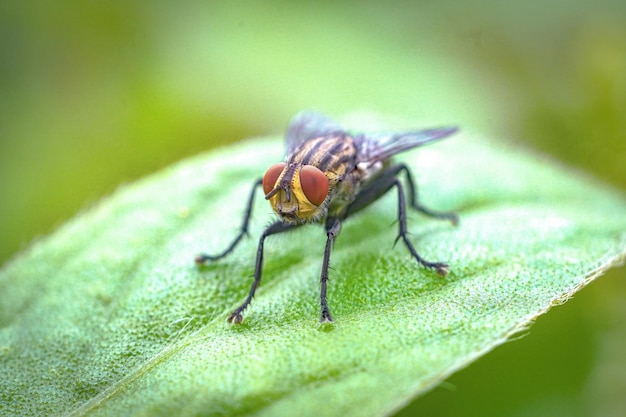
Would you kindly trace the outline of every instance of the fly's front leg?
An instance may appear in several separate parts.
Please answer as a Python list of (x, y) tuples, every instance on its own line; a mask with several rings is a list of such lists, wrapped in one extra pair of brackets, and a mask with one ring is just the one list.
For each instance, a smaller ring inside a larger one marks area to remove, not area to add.
[(331, 250), (334, 240), (341, 230), (341, 221), (336, 218), (328, 218), (326, 224), (327, 241), (326, 242), (320, 279), (320, 302), (321, 314), (320, 323), (333, 322), (332, 316), (331, 316), (327, 302), (327, 287), (329, 263)]
[(199, 265), (204, 263), (207, 261), (212, 261), (217, 260), (229, 254), (237, 245), (241, 241), (242, 237), (248, 234), (248, 228), (249, 222), (252, 212), (252, 208), (257, 187), (262, 184), (262, 178), (259, 178), (254, 184), (249, 196), (246, 209), (240, 231), (231, 244), (221, 253), (217, 255), (200, 254), (196, 256), (195, 263)]
[(256, 262), (255, 266), (254, 277), (249, 293), (244, 302), (231, 313), (228, 318), (228, 322), (235, 324), (240, 324), (243, 319), (242, 313), (248, 306), (250, 304), (261, 281), (261, 275), (263, 260), (264, 242), (265, 238), (271, 235), (286, 232), (300, 225), (285, 223), (281, 221), (277, 221), (265, 229), (260, 238), (257, 250)]

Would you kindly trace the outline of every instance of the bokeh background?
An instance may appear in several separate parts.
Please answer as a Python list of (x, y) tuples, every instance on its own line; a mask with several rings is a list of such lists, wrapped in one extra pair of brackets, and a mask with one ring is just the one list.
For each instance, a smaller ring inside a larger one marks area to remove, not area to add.
[[(530, 148), (598, 178), (623, 192), (626, 188), (626, 3), (622, 0), (575, 1), (557, 0), (517, 2), (488, 0), (391, 2), (185, 1), (4, 1), (0, 3), (0, 263), (117, 187), (187, 156), (252, 136), (281, 133), (295, 111), (313, 107), (337, 117), (355, 110), (368, 110), (416, 121), (415, 125), (458, 124), (467, 130)], [(564, 306), (539, 319), (523, 339), (502, 346), (401, 411), (398, 415), (535, 416), (621, 416), (626, 407), (626, 364), (622, 353), (626, 344), (626, 268), (611, 271)]]

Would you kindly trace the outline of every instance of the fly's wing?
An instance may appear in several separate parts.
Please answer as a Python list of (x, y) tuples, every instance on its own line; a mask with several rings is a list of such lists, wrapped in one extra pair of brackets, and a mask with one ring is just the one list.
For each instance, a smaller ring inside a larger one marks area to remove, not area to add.
[(343, 128), (339, 123), (325, 115), (311, 110), (298, 113), (291, 121), (287, 130), (286, 137), (286, 151), (288, 156), (290, 154), (302, 144), (308, 140), (333, 133), (344, 132)]
[(359, 149), (358, 162), (367, 165), (382, 161), (398, 153), (433, 142), (437, 141), (453, 134), (458, 131), (458, 127), (446, 127), (444, 128), (439, 128), (392, 134), (365, 134), (355, 137)]

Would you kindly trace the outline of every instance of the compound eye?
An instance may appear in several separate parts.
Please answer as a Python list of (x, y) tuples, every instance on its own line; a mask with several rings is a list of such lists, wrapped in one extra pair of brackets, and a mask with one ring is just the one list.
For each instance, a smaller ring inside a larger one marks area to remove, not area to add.
[(321, 205), (327, 197), (329, 189), (329, 181), (325, 174), (317, 168), (311, 165), (306, 165), (301, 168), (300, 175), (300, 185), (307, 199), (313, 204), (317, 206)]
[(287, 164), (284, 162), (280, 162), (282, 163), (277, 163), (271, 166), (266, 172), (263, 178), (262, 184), (265, 195), (269, 194), (273, 190), (277, 180)]

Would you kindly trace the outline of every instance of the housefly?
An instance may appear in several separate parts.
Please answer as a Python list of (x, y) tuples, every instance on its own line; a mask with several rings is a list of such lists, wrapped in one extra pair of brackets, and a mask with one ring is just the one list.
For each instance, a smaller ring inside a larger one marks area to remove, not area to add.
[(286, 161), (277, 163), (269, 167), (264, 176), (256, 181), (250, 193), (240, 231), (233, 241), (222, 253), (215, 255), (200, 254), (196, 258), (197, 264), (218, 260), (230, 253), (247, 233), (257, 186), (262, 186), (265, 197), (280, 218), (263, 231), (258, 244), (254, 277), (250, 290), (244, 302), (229, 315), (228, 322), (238, 324), (243, 320), (242, 314), (251, 302), (260, 283), (265, 240), (268, 236), (289, 231), (308, 223), (324, 223), (327, 237), (323, 258), (320, 280), (320, 294), (321, 322), (333, 322), (327, 302), (327, 287), (330, 252), (344, 220), (367, 206), (395, 187), (398, 193), (398, 218), (399, 232), (396, 242), (401, 239), (413, 257), (419, 264), (445, 277), (450, 267), (444, 262), (430, 262), (420, 256), (407, 236), (405, 189), (399, 178), (403, 172), (406, 178), (407, 194), (410, 207), (434, 218), (446, 219), (456, 226), (458, 219), (455, 213), (434, 211), (418, 202), (415, 185), (408, 166), (402, 163), (392, 163), (390, 158), (395, 154), (442, 139), (456, 132), (456, 127), (439, 128), (388, 134), (380, 133), (367, 133), (351, 134), (333, 120), (319, 113), (309, 111), (300, 113), (293, 118), (286, 133)]

